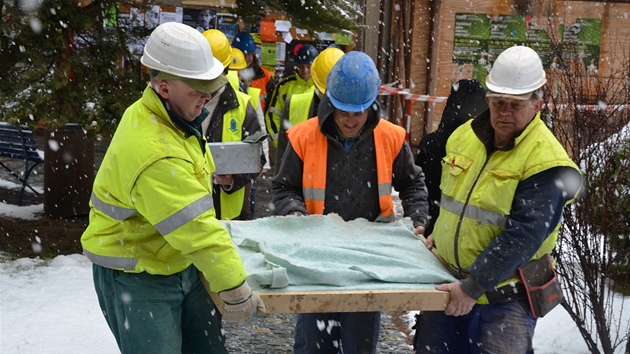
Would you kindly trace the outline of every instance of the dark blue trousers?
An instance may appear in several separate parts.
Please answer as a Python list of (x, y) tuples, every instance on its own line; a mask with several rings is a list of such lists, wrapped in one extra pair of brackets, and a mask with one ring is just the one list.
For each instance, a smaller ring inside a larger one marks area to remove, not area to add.
[(528, 354), (533, 353), (532, 340), (536, 323), (529, 309), (525, 309), (518, 301), (509, 301), (505, 302), (497, 302), (486, 305), (475, 305), (470, 313), (464, 316), (455, 317), (446, 315), (443, 311), (426, 311), (421, 313), (416, 324), (416, 335), (415, 346), (418, 354), (422, 353), (495, 354)]
[(380, 312), (361, 312), (357, 313), (326, 313), (298, 314), (294, 334), (294, 354), (326, 353), (361, 354), (366, 353), (371, 354), (375, 353), (380, 331)]

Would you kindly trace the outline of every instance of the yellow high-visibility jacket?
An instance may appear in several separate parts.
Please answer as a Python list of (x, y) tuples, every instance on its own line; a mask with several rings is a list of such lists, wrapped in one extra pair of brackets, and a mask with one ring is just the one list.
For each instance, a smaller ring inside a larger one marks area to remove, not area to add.
[(151, 274), (170, 275), (181, 271), (193, 264), (204, 274), (214, 292), (236, 287), (246, 279), (246, 271), (228, 233), (216, 218), (211, 195), (211, 176), (214, 170), (214, 164), (202, 134), (198, 137), (186, 134), (176, 127), (156, 93), (150, 86), (145, 89), (142, 97), (125, 111), (95, 179), (90, 205), (90, 222), (81, 239), (85, 254), (91, 261), (104, 267), (131, 272), (147, 272)]
[(277, 136), (280, 130), (281, 118), (282, 113), (286, 100), (294, 95), (308, 92), (312, 93), (315, 89), (312, 77), (307, 80), (302, 79), (298, 73), (294, 73), (281, 80), (275, 87), (270, 99), (265, 116), (265, 123), (267, 128), (267, 132), (271, 135), (274, 147), (277, 147)]
[[(439, 216), (433, 231), (436, 248), (443, 259), (455, 268), (467, 272), (480, 254), (504, 229), (511, 210), (515, 193), (519, 183), (536, 174), (549, 169), (562, 166), (578, 168), (538, 115), (515, 140), (514, 148), (507, 150), (496, 150), (488, 156), (486, 148), (476, 135), (471, 126), (473, 120), (466, 122), (453, 133), (447, 143), (440, 186), (442, 193)], [(532, 259), (538, 259), (553, 249), (557, 241), (559, 224), (545, 240)], [(508, 279), (500, 283), (497, 287), (505, 285), (518, 279)], [(478, 303), (488, 303), (485, 295), (478, 299)]]

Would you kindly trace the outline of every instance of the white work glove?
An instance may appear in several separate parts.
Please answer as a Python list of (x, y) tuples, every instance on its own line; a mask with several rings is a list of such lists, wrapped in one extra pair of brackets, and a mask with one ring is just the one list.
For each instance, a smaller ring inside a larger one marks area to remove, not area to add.
[(265, 306), (260, 297), (252, 291), (247, 282), (245, 282), (234, 289), (222, 291), (218, 293), (219, 296), (224, 303), (223, 308), (223, 317), (226, 321), (241, 324), (248, 322), (254, 317), (257, 311), (264, 313), (266, 310)]

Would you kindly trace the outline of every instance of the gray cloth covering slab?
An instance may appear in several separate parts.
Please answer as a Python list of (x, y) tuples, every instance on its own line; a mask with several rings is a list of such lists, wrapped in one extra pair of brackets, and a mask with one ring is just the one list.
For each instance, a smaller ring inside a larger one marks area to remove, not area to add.
[(329, 289), (340, 290), (371, 289), (433, 289), (435, 284), (451, 282), (456, 280), (413, 232), (412, 222), (407, 218), (390, 223), (377, 223), (359, 219), (347, 222), (336, 214), (296, 217), (284, 217), (276, 216), (247, 221), (223, 221), (226, 228), (230, 233), (248, 272), (248, 282), (253, 289), (272, 289), (292, 291)]

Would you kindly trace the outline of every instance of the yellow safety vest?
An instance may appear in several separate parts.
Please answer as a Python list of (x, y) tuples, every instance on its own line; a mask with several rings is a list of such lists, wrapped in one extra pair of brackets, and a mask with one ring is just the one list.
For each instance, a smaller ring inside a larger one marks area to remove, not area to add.
[(293, 126), (304, 121), (308, 120), (310, 111), (310, 107), (312, 103), (314, 92), (309, 92), (305, 93), (292, 95), (289, 106), (289, 121), (292, 127)]
[(240, 91), (240, 80), (238, 76), (238, 72), (235, 70), (228, 70), (226, 77), (228, 81), (234, 90), (235, 91)]
[(247, 89), (247, 93), (251, 98), (251, 102), (254, 109), (257, 110), (260, 105), (260, 100), (261, 90), (257, 88), (252, 87), (248, 87)]
[(271, 135), (273, 146), (277, 147), (278, 134), (280, 130), (281, 118), (282, 111), (284, 108), (285, 100), (297, 94), (306, 93), (313, 93), (315, 88), (312, 77), (307, 80), (302, 79), (299, 74), (295, 73), (281, 81), (275, 88), (270, 101), (270, 105), (267, 109), (265, 116), (265, 123), (269, 134)]
[[(253, 87), (247, 87), (247, 93), (251, 98), (251, 103), (254, 109), (256, 110), (260, 104), (260, 94), (261, 90)], [(229, 70), (227, 76), (228, 81), (232, 87), (236, 92), (240, 92), (240, 80), (238, 76), (238, 72), (235, 70)]]
[[(242, 130), (246, 115), (247, 104), (250, 100), (250, 96), (244, 93), (235, 90), (236, 95), (239, 105), (237, 108), (227, 111), (223, 117), (223, 121), (222, 142), (237, 142), (242, 141), (243, 134)], [(229, 194), (221, 190), (220, 194), (221, 212), (221, 220), (231, 220), (237, 217), (241, 214), (245, 195), (245, 186)]]
[[(151, 88), (147, 86), (142, 97), (125, 111), (95, 179), (90, 205), (90, 222), (81, 239), (85, 255), (94, 263), (109, 268), (138, 273), (145, 271), (151, 274), (170, 275), (181, 271), (193, 264), (206, 275), (212, 290), (219, 291), (232, 288), (242, 283), (246, 277), (246, 272), (229, 234), (216, 218), (211, 193), (211, 176), (215, 169), (211, 154), (202, 152), (198, 138), (186, 135), (175, 127), (158, 96)], [(175, 180), (186, 193), (170, 194), (168, 190), (148, 186), (152, 191), (150, 196), (138, 196), (135, 192), (139, 182), (138, 177), (150, 174), (157, 176), (168, 176), (179, 173)], [(164, 171), (155, 170), (159, 166), (164, 167)], [(170, 164), (160, 162), (169, 159)]]
[[(514, 195), (520, 182), (538, 173), (554, 167), (566, 166), (578, 169), (565, 150), (537, 115), (516, 140), (514, 148), (508, 151), (495, 150), (488, 159), (485, 147), (472, 130), (470, 120), (455, 131), (448, 140), (443, 164), (440, 188), (442, 192), (439, 215), (433, 233), (436, 247), (441, 257), (454, 267), (468, 272), (477, 257), (503, 230), (510, 214)], [(555, 229), (543, 243), (532, 259), (538, 259), (556, 247), (558, 224)], [(517, 281), (517, 279), (509, 279), (500, 283), (498, 287)], [(485, 294), (477, 302), (483, 304), (488, 303)], [(461, 222), (459, 232), (457, 226)]]
[[(327, 166), (327, 157), (328, 139), (321, 132), (318, 119), (309, 119), (305, 123), (297, 125), (288, 130), (288, 136), (294, 150), (303, 162), (303, 177), (302, 182), (303, 192), (306, 208), (309, 214), (323, 214), (324, 210)], [(376, 159), (379, 202), (381, 213), (375, 221), (394, 221), (393, 199), (391, 194), (393, 170), (393, 164), (405, 141), (405, 130), (385, 120), (379, 118), (379, 122), (373, 131)]]

